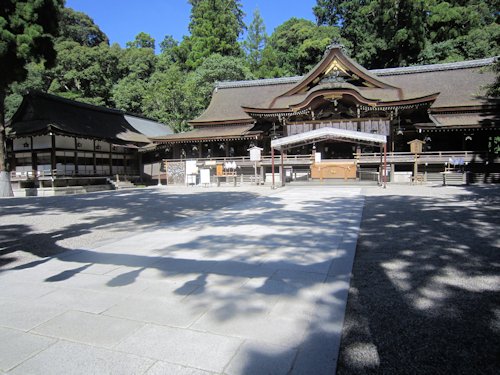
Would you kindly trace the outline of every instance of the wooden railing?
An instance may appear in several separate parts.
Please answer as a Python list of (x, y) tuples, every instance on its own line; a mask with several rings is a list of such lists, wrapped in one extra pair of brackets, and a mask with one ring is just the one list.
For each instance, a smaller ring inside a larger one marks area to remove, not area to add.
[[(457, 151), (429, 151), (420, 153), (418, 159), (419, 163), (446, 163), (452, 160), (457, 160), (461, 159), (465, 162), (471, 162), (479, 154), (484, 154), (487, 152)], [(215, 161), (216, 163), (231, 162), (233, 161), (240, 165), (254, 165), (249, 156), (241, 156), (237, 157), (223, 157), (201, 158), (196, 158), (199, 164), (203, 164), (207, 161)], [(368, 153), (354, 154), (352, 159), (323, 159), (324, 161), (328, 160), (337, 161), (351, 161), (355, 158), (361, 164), (376, 164), (380, 162), (381, 158), (381, 153)], [(407, 152), (387, 152), (387, 163), (414, 163), (414, 154)], [(288, 165), (293, 164), (307, 165), (312, 164), (313, 159), (312, 155), (285, 155), (284, 159), (284, 163)], [(262, 157), (262, 164), (266, 165), (271, 164), (271, 156), (266, 155)], [(275, 163), (280, 163), (281, 157), (279, 154), (275, 156)], [(173, 162), (184, 161), (187, 159), (169, 159), (168, 162)], [(187, 160), (196, 160), (194, 158)]]
[[(418, 163), (422, 164), (425, 163), (433, 164), (440, 163), (446, 163), (453, 161), (461, 160), (469, 163), (474, 160), (475, 156), (482, 153), (480, 152), (464, 151), (436, 151), (432, 152), (423, 152), (418, 155)], [(387, 152), (387, 163), (410, 163), (414, 162), (415, 158), (414, 154), (407, 152)], [(381, 153), (363, 153), (358, 155), (354, 153), (354, 157), (362, 164), (379, 163), (381, 158)]]

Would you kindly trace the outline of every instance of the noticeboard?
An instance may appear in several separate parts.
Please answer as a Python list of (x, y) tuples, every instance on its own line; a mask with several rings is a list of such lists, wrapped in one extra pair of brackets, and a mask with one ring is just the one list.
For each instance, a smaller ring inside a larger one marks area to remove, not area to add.
[(200, 169), (200, 183), (203, 184), (210, 184), (210, 169), (206, 168), (202, 168), (204, 169)]
[(261, 152), (263, 149), (259, 147), (253, 147), (248, 150), (250, 153), (250, 160), (253, 161), (260, 161), (262, 157), (261, 156)]

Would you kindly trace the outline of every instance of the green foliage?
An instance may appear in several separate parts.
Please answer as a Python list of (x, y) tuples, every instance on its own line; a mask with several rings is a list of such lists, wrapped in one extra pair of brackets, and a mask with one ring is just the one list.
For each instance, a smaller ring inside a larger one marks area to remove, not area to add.
[(243, 22), (244, 14), (241, 9), (241, 4), (239, 0), (188, 0), (192, 6), (191, 19), (189, 26), (189, 30), (191, 34), (189, 41), (189, 54), (188, 52), (186, 63), (189, 68), (194, 69), (201, 65), (206, 58), (215, 53), (225, 56), (237, 56), (241, 55), (241, 49), (237, 41), (245, 26)]
[(139, 32), (141, 33), (137, 34), (134, 41), (128, 42), (126, 43), (126, 47), (129, 48), (148, 48), (154, 50), (155, 48), (155, 40), (148, 34), (143, 32)]
[(122, 50), (118, 69), (122, 77), (112, 89), (112, 99), (116, 107), (123, 110), (139, 114), (143, 114), (142, 104), (147, 91), (147, 86), (150, 76), (154, 73), (157, 59), (152, 48), (147, 47), (145, 48), (134, 48)]
[(225, 81), (250, 79), (254, 78), (246, 67), (243, 59), (238, 57), (224, 56), (218, 54), (214, 54), (209, 57), (193, 72), (188, 75), (185, 87), (187, 94), (187, 99), (189, 106), (197, 116), (209, 105), (215, 82)]
[(0, 76), (0, 91), (3, 105), (3, 95), (10, 83), (23, 80), (27, 76), (26, 63), (32, 61), (43, 61), (47, 67), (55, 63), (55, 52), (53, 48), (53, 36), (58, 35), (58, 21), (63, 2), (62, 0), (3, 0), (0, 9), (0, 65), (2, 69)]
[(178, 64), (172, 64), (165, 70), (157, 70), (151, 77), (148, 84), (143, 103), (144, 114), (163, 123), (170, 125), (178, 132), (190, 129), (186, 122), (194, 117), (189, 106), (187, 106), (185, 85), (186, 75), (179, 66)]
[(267, 45), (263, 52), (262, 63), (262, 68), (258, 75), (264, 77), (273, 77), (299, 75), (305, 74), (321, 59), (327, 46), (333, 41), (331, 40), (339, 37), (339, 32), (338, 28), (330, 26), (317, 26), (312, 22), (304, 19), (292, 18), (283, 24), (277, 27), (274, 32), (270, 37)]
[(252, 21), (248, 28), (248, 32), (246, 40), (243, 43), (243, 47), (245, 51), (249, 67), (252, 73), (258, 75), (260, 69), (262, 64), (263, 52), (268, 38), (266, 32), (264, 22), (258, 9), (255, 9)]
[[(41, 62), (49, 68), (55, 61), (55, 51), (53, 47), (53, 38), (58, 34), (58, 22), (63, 0), (2, 0), (0, 7), (0, 65), (1, 69), (0, 78), (0, 172), (7, 171), (5, 143), (5, 102), (10, 85), (15, 82), (22, 82), (28, 75), (27, 63), (32, 62)], [(12, 196), (12, 191), (10, 183), (0, 185), (0, 194), (8, 196)]]
[(123, 76), (131, 75), (137, 79), (147, 80), (155, 70), (156, 62), (157, 59), (152, 49), (148, 48), (129, 48), (131, 49), (120, 50), (120, 60), (118, 65), (119, 69)]
[(314, 10), (319, 25), (338, 25), (341, 29), (341, 34), (351, 45), (352, 57), (366, 67), (375, 68), (410, 65), (420, 63), (431, 63), (455, 61), (485, 57), (499, 54), (498, 17), (498, 0), (449, 0), (445, 2), (437, 0), (318, 0)]
[(353, 0), (351, 1), (340, 1), (335, 9), (334, 20), (341, 21), (341, 35), (350, 42), (352, 57), (361, 64), (369, 68), (411, 65), (416, 62), (425, 45), (425, 32), (424, 25), (425, 14), (422, 0), (377, 0), (365, 1)]
[(63, 8), (59, 25), (60, 31), (60, 40), (67, 40), (76, 42), (83, 46), (92, 47), (104, 43), (109, 44), (109, 39), (105, 34), (94, 22), (89, 16), (84, 13), (75, 11), (70, 8)]
[(316, 17), (317, 23), (319, 25), (340, 26), (339, 24), (342, 18), (342, 9), (340, 9), (340, 5), (344, 2), (341, 0), (317, 0), (317, 5), (313, 7), (313, 11)]
[(120, 71), (122, 58), (122, 50), (116, 45), (109, 47), (105, 43), (93, 48), (82, 46), (75, 42), (63, 41), (56, 46), (58, 54), (58, 63), (56, 67), (48, 73), (53, 80), (49, 88), (49, 92), (69, 98), (95, 104), (111, 105), (111, 91), (114, 84), (124, 73)]
[(168, 53), (173, 50), (178, 46), (178, 42), (176, 41), (172, 35), (168, 35), (166, 36), (165, 36), (163, 41), (160, 44), (160, 49), (162, 54), (167, 53)]
[(43, 63), (39, 63), (31, 62), (26, 65), (27, 73), (25, 80), (17, 82), (11, 84), (8, 91), (9, 93), (5, 100), (6, 116), (7, 119), (11, 118), (21, 103), (23, 94), (31, 90), (47, 91), (50, 85), (50, 81)]
[(186, 74), (179, 64), (171, 64), (166, 70), (158, 69), (149, 80), (143, 103), (144, 114), (152, 118), (172, 126), (177, 131), (189, 130), (188, 121), (197, 117), (209, 105), (215, 82), (229, 80), (238, 80), (254, 78), (246, 67), (242, 58), (214, 54), (208, 58), (193, 72)]
[(132, 113), (143, 114), (143, 103), (147, 90), (147, 81), (139, 79), (133, 75), (129, 75), (119, 81), (112, 89), (112, 96), (115, 107)]

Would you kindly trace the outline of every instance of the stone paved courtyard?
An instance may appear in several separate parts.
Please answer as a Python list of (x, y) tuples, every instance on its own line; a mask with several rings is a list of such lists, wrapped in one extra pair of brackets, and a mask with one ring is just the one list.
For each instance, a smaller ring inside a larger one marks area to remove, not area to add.
[[(192, 190), (186, 193), (169, 190), (147, 190), (59, 198), (2, 201), (2, 215), (16, 215), (18, 219), (6, 225), (2, 241), (9, 254), (4, 255), (4, 270), (0, 274), (2, 289), (0, 301), (0, 369), (9, 374), (191, 374), (217, 373), (231, 374), (298, 373), (331, 374), (335, 368), (352, 264), (363, 204), (359, 189), (315, 188), (314, 193), (305, 187), (262, 192), (228, 190), (223, 200), (220, 190)], [(141, 208), (138, 212), (134, 207), (151, 198), (148, 194), (155, 194), (156, 202), (149, 207), (154, 220)], [(27, 250), (31, 243), (37, 243), (34, 253), (49, 253), (52, 257), (26, 256), (19, 249)], [(112, 223), (111, 212), (121, 217), (119, 222)], [(27, 237), (17, 238), (23, 227)]]
[(469, 373), (494, 374), (499, 367), (497, 350), (500, 345), (499, 264), (499, 190), (495, 187), (442, 187), (432, 186), (344, 187), (326, 186), (293, 186), (277, 190), (261, 187), (215, 188), (190, 188), (170, 187), (89, 194), (77, 196), (0, 200), (0, 373), (21, 374), (329, 374), (404, 373)]

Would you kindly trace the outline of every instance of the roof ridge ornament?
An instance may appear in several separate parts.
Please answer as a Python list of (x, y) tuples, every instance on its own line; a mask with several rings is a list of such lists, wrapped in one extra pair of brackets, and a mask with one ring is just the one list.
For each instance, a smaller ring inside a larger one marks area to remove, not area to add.
[(331, 50), (336, 49), (340, 49), (343, 54), (349, 55), (345, 46), (340, 40), (340, 38), (336, 37), (338, 38), (333, 38), (332, 41), (326, 48), (324, 55), (327, 55)]

